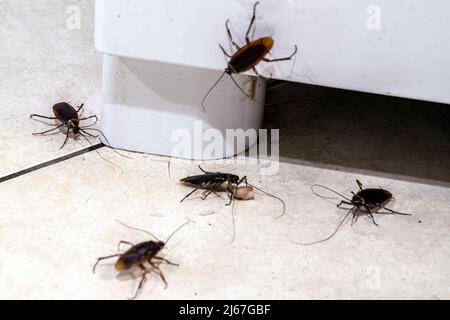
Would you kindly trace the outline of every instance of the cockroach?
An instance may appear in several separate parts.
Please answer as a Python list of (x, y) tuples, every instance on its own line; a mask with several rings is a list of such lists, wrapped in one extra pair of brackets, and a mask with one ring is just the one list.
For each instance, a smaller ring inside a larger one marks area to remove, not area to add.
[(230, 202), (226, 205), (230, 206), (234, 198), (233, 187), (238, 188), (240, 184), (244, 183), (248, 186), (247, 177), (239, 178), (239, 176), (232, 174), (217, 172), (208, 172), (204, 170), (199, 166), (200, 170), (205, 174), (200, 175), (192, 176), (181, 179), (180, 182), (186, 185), (193, 186), (195, 189), (183, 198), (180, 202), (184, 201), (197, 191), (201, 189), (205, 190), (202, 196), (202, 200), (206, 200), (212, 193), (225, 190), (230, 198)]
[(76, 109), (66, 102), (62, 102), (54, 105), (52, 109), (55, 116), (51, 117), (34, 114), (30, 115), (30, 118), (41, 118), (53, 120), (57, 120), (61, 122), (61, 124), (57, 125), (52, 129), (43, 132), (37, 133), (33, 133), (33, 135), (44, 135), (57, 130), (60, 128), (67, 127), (66, 138), (61, 148), (61, 149), (65, 146), (69, 138), (70, 130), (76, 135), (80, 134), (86, 139), (87, 139), (83, 134), (83, 133), (91, 137), (96, 138), (98, 137), (92, 135), (84, 130), (95, 130), (80, 127), (80, 121), (95, 119), (95, 122), (99, 121), (96, 115), (84, 118), (79, 118), (79, 113), (82, 109), (84, 107), (84, 103)]
[[(218, 172), (210, 172), (203, 170), (201, 166), (199, 166), (200, 170), (205, 174), (187, 177), (180, 180), (180, 182), (186, 185), (196, 188), (180, 201), (183, 202), (198, 190), (205, 190), (202, 196), (202, 200), (206, 200), (212, 193), (223, 191), (226, 191), (230, 200), (226, 205), (228, 206), (232, 204), (233, 200), (251, 200), (254, 196), (254, 189), (255, 189), (263, 193), (280, 201), (283, 205), (283, 213), (277, 218), (281, 218), (285, 213), (285, 203), (282, 199), (263, 190), (249, 183), (246, 176), (241, 178), (234, 174)], [(244, 182), (246, 186), (239, 186)]]
[(262, 61), (269, 62), (275, 62), (291, 60), (296, 54), (298, 50), (297, 45), (295, 45), (295, 50), (289, 57), (273, 59), (265, 58), (270, 52), (274, 45), (274, 38), (267, 36), (254, 40), (250, 40), (250, 33), (255, 22), (256, 18), (256, 8), (259, 3), (259, 1), (254, 4), (253, 11), (253, 15), (250, 24), (246, 33), (246, 43), (243, 47), (239, 47), (233, 39), (229, 26), (229, 19), (226, 21), (225, 25), (230, 42), (237, 50), (233, 55), (229, 54), (219, 43), (219, 47), (226, 57), (230, 58), (227, 67), (219, 78), (206, 94), (201, 103), (203, 112), (206, 113), (206, 109), (204, 103), (209, 95), (227, 73), (240, 91), (249, 98), (252, 99), (238, 84), (231, 74), (239, 74), (250, 70), (254, 71), (256, 75), (260, 75), (255, 67)]
[[(137, 290), (134, 296), (130, 300), (136, 299), (140, 291), (141, 291), (146, 280), (146, 276), (152, 272), (155, 272), (161, 278), (167, 290), (168, 284), (159, 266), (160, 263), (165, 263), (174, 266), (180, 266), (177, 264), (173, 263), (166, 259), (157, 256), (163, 249), (174, 235), (185, 226), (191, 222), (187, 222), (175, 230), (168, 238), (165, 242), (159, 240), (156, 236), (149, 232), (141, 229), (131, 227), (119, 221), (123, 225), (133, 230), (146, 233), (157, 240), (155, 241), (148, 241), (137, 244), (135, 244), (125, 241), (119, 241), (119, 251), (121, 245), (125, 244), (131, 246), (125, 253), (121, 253), (99, 258), (93, 267), (93, 273), (95, 274), (96, 268), (101, 261), (119, 257), (115, 264), (115, 269), (120, 272), (128, 271), (135, 267), (139, 267), (143, 273)], [(153, 269), (147, 269), (145, 265), (147, 262)]]
[(378, 226), (374, 218), (374, 213), (383, 214), (379, 211), (383, 209), (389, 212), (388, 214), (394, 214), (408, 216), (412, 214), (403, 213), (392, 210), (386, 207), (387, 204), (394, 199), (392, 193), (382, 188), (366, 188), (364, 189), (362, 184), (358, 179), (356, 181), (360, 190), (356, 193), (352, 192), (353, 196), (351, 199), (329, 188), (322, 185), (313, 185), (312, 188), (313, 193), (322, 198), (333, 199), (331, 198), (322, 196), (314, 191), (314, 187), (321, 187), (338, 195), (344, 199), (346, 199), (337, 204), (337, 207), (341, 208), (344, 204), (353, 206), (350, 209), (338, 225), (334, 232), (329, 236), (319, 241), (308, 243), (297, 243), (303, 245), (312, 245), (326, 241), (332, 238), (338, 231), (350, 214), (352, 214), (352, 220), (351, 225), (353, 226), (357, 221), (362, 212), (367, 214), (375, 225)]
[[(106, 137), (101, 130), (89, 127), (96, 124), (99, 118), (95, 115), (89, 117), (81, 118), (79, 117), (80, 111), (84, 108), (84, 103), (76, 109), (66, 102), (62, 102), (54, 105), (52, 109), (55, 117), (51, 117), (34, 114), (30, 115), (30, 118), (40, 118), (60, 121), (62, 124), (57, 125), (52, 129), (38, 133), (33, 133), (33, 135), (44, 135), (63, 127), (67, 127), (66, 138), (60, 149), (64, 148), (68, 141), (70, 132), (72, 131), (74, 135), (80, 135), (91, 145), (92, 145), (91, 141), (84, 135), (94, 138), (99, 138), (85, 131), (87, 130), (91, 130), (100, 134), (105, 140), (107, 144), (103, 144), (112, 149), (117, 154), (125, 158), (132, 159), (129, 157), (122, 154), (110, 146), (108, 139)], [(89, 126), (80, 127), (80, 121), (95, 119), (95, 122)], [(95, 152), (104, 160), (114, 166), (122, 170), (119, 166), (106, 159), (97, 151)]]

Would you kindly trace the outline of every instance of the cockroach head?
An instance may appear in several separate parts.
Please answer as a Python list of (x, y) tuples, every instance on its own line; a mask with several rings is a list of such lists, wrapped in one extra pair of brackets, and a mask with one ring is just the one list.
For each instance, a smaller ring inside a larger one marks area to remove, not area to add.
[(351, 201), (353, 205), (357, 206), (361, 206), (365, 204), (365, 202), (363, 198), (357, 194), (354, 194), (354, 195)]
[(237, 72), (235, 70), (229, 63), (228, 67), (223, 71), (227, 74), (230, 75)]
[(229, 179), (232, 183), (238, 183), (240, 180), (239, 176), (235, 175), (231, 175), (230, 174)]
[(79, 122), (77, 119), (72, 119), (68, 121), (68, 127), (72, 129), (74, 134), (76, 135), (80, 133)]

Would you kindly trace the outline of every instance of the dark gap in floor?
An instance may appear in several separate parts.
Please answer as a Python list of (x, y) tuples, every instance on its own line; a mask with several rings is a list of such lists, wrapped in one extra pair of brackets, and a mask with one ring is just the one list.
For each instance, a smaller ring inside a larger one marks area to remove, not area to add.
[(368, 170), (393, 175), (405, 176), (414, 179), (449, 183), (450, 177), (450, 105), (323, 87), (293, 83), (276, 83), (268, 89), (265, 123), (266, 129), (280, 129), (280, 155), (284, 161), (295, 163), (302, 162), (313, 162), (325, 167), (341, 167), (358, 170)]
[(18, 178), (22, 176), (39, 170), (74, 158), (90, 152), (95, 151), (105, 146), (105, 145), (101, 143), (96, 145), (95, 145), (61, 157), (39, 164), (34, 166), (0, 178), (0, 183), (4, 183), (4, 182)]

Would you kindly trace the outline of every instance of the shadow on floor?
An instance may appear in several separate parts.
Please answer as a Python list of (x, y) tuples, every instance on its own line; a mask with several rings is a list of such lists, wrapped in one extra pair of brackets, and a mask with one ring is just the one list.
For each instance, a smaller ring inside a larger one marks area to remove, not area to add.
[(433, 103), (350, 91), (292, 83), (283, 83), (269, 89), (267, 99), (265, 128), (280, 129), (280, 154), (283, 161), (295, 163), (314, 162), (314, 165), (356, 172), (372, 171), (382, 175), (416, 181), (448, 186), (450, 182), (450, 105)]

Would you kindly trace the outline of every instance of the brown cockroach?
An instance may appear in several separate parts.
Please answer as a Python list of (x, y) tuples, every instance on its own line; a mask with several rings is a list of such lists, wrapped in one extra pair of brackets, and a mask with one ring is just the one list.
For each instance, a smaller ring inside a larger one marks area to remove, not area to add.
[(240, 184), (244, 183), (248, 186), (247, 179), (248, 178), (244, 176), (241, 180), (237, 175), (225, 173), (217, 172), (208, 172), (204, 170), (199, 166), (200, 170), (205, 174), (200, 175), (192, 176), (184, 178), (180, 180), (183, 184), (194, 187), (195, 189), (183, 198), (180, 202), (184, 201), (197, 191), (201, 189), (205, 190), (202, 196), (202, 200), (206, 200), (212, 193), (225, 190), (228, 195), (230, 200), (227, 206), (231, 205), (234, 198), (233, 187), (238, 188)]
[(201, 103), (203, 112), (206, 113), (206, 109), (204, 104), (208, 96), (227, 73), (240, 91), (250, 99), (252, 99), (239, 85), (232, 76), (232, 74), (239, 74), (250, 70), (254, 71), (256, 75), (260, 75), (255, 67), (262, 61), (269, 62), (275, 62), (291, 60), (293, 56), (297, 53), (298, 49), (296, 45), (294, 52), (289, 57), (274, 59), (265, 58), (270, 52), (274, 45), (274, 39), (271, 37), (264, 37), (254, 40), (250, 40), (250, 33), (255, 22), (256, 18), (256, 8), (259, 3), (259, 1), (254, 4), (253, 11), (253, 15), (250, 24), (246, 33), (246, 43), (243, 47), (239, 47), (233, 39), (229, 26), (229, 18), (225, 24), (230, 42), (238, 50), (233, 54), (228, 54), (221, 44), (218, 45), (226, 57), (230, 58), (227, 67), (219, 78), (206, 94)]
[(402, 213), (386, 208), (386, 205), (394, 199), (392, 193), (381, 188), (368, 188), (364, 189), (360, 181), (356, 180), (357, 183), (360, 190), (356, 193), (352, 192), (353, 196), (351, 199), (329, 188), (322, 185), (313, 185), (312, 188), (313, 193), (319, 197), (331, 199), (332, 198), (321, 196), (314, 191), (314, 187), (321, 187), (336, 194), (345, 199), (336, 206), (340, 208), (343, 204), (352, 205), (350, 209), (338, 225), (334, 232), (329, 236), (321, 240), (310, 243), (300, 243), (296, 242), (297, 244), (306, 245), (312, 245), (327, 241), (333, 237), (344, 223), (348, 216), (352, 213), (352, 220), (351, 225), (353, 226), (357, 221), (360, 215), (363, 213), (367, 214), (375, 225), (378, 226), (374, 218), (374, 213), (383, 214), (379, 211), (383, 209), (390, 212), (386, 214), (395, 214), (399, 215), (410, 216), (411, 214)]
[(34, 114), (30, 115), (30, 118), (40, 118), (53, 120), (57, 120), (61, 122), (61, 124), (57, 125), (52, 129), (43, 132), (37, 133), (33, 133), (33, 135), (44, 135), (57, 130), (60, 128), (67, 127), (66, 138), (61, 148), (61, 149), (65, 146), (69, 138), (70, 130), (76, 135), (81, 134), (85, 139), (89, 140), (83, 135), (83, 133), (91, 137), (96, 138), (98, 137), (92, 135), (84, 130), (95, 130), (80, 127), (80, 121), (91, 119), (95, 119), (95, 124), (98, 120), (96, 115), (84, 118), (79, 118), (79, 113), (84, 106), (84, 103), (76, 109), (66, 102), (62, 102), (54, 105), (52, 109), (55, 117), (51, 117)]
[[(249, 183), (246, 176), (241, 178), (238, 176), (233, 174), (218, 172), (210, 172), (203, 170), (201, 166), (198, 167), (204, 173), (200, 175), (191, 176), (181, 179), (180, 182), (189, 186), (194, 187), (194, 190), (184, 197), (180, 202), (183, 202), (198, 190), (205, 190), (202, 196), (202, 200), (206, 200), (210, 195), (216, 192), (225, 191), (227, 192), (229, 199), (227, 206), (231, 205), (234, 200), (250, 200), (254, 195), (254, 190), (257, 190), (267, 195), (280, 201), (283, 205), (283, 212), (278, 218), (284, 216), (286, 209), (285, 203), (282, 199), (263, 190)], [(241, 186), (244, 182), (246, 186)]]
[[(30, 115), (30, 118), (40, 118), (60, 121), (62, 123), (56, 126), (52, 129), (38, 133), (33, 133), (33, 135), (44, 135), (59, 129), (63, 127), (67, 127), (66, 138), (60, 149), (62, 149), (67, 143), (71, 130), (75, 136), (79, 134), (92, 146), (91, 141), (84, 135), (94, 138), (99, 138), (85, 131), (90, 130), (97, 132), (103, 137), (107, 144), (104, 143), (103, 145), (110, 148), (117, 154), (124, 158), (133, 159), (122, 154), (110, 146), (108, 139), (106, 137), (101, 130), (90, 127), (96, 124), (98, 120), (97, 116), (95, 115), (89, 117), (81, 118), (79, 116), (80, 111), (84, 108), (84, 103), (76, 109), (66, 102), (62, 102), (54, 105), (52, 109), (55, 117), (51, 117), (34, 114)], [(90, 119), (95, 119), (94, 123), (88, 126), (80, 127), (80, 122), (84, 120), (88, 120)], [(122, 170), (119, 166), (106, 159), (97, 151), (95, 152), (105, 161)]]
[[(132, 247), (124, 253), (121, 253), (99, 258), (97, 260), (93, 268), (93, 272), (95, 273), (96, 268), (99, 263), (104, 260), (119, 257), (115, 264), (115, 269), (120, 272), (127, 271), (135, 267), (139, 267), (143, 273), (137, 290), (134, 296), (130, 299), (132, 300), (136, 298), (143, 287), (146, 277), (149, 273), (154, 272), (161, 277), (166, 289), (168, 285), (162, 272), (159, 267), (159, 263), (165, 263), (174, 266), (179, 266), (179, 265), (171, 262), (164, 258), (157, 256), (167, 244), (172, 237), (180, 230), (191, 222), (187, 222), (175, 230), (168, 238), (165, 242), (163, 242), (150, 232), (140, 229), (131, 227), (119, 221), (123, 225), (133, 230), (146, 233), (158, 241), (148, 241), (137, 244), (133, 244), (126, 241), (119, 241), (119, 250), (121, 245), (126, 244)], [(145, 263), (147, 263), (153, 268), (149, 270), (146, 268)]]

